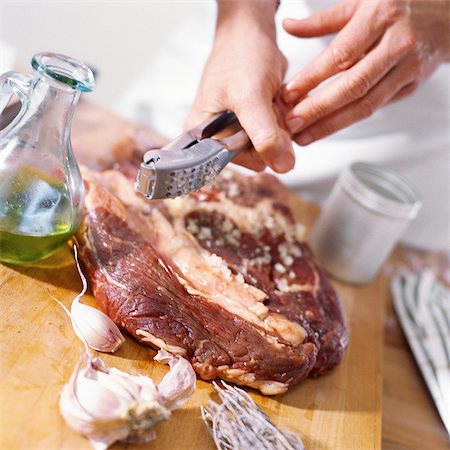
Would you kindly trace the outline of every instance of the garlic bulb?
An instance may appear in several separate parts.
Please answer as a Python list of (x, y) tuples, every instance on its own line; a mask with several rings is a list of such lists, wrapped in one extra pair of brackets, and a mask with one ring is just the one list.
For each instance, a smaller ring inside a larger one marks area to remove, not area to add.
[(77, 269), (83, 285), (82, 291), (76, 296), (72, 303), (70, 314), (74, 331), (76, 335), (92, 349), (102, 352), (114, 352), (121, 346), (125, 339), (116, 324), (105, 314), (97, 309), (79, 302), (87, 290), (87, 282), (79, 264), (77, 248), (74, 244), (74, 253)]
[(117, 441), (129, 443), (143, 443), (154, 439), (156, 435), (153, 429), (156, 424), (169, 418), (172, 410), (182, 405), (194, 392), (196, 379), (194, 371), (188, 361), (180, 357), (176, 358), (161, 350), (157, 356), (158, 360), (168, 362), (171, 368), (158, 386), (148, 377), (131, 375), (114, 368), (107, 368), (100, 358), (91, 358), (87, 352), (84, 362), (77, 366), (69, 381), (63, 388), (60, 399), (60, 411), (69, 426), (89, 438), (95, 450), (104, 450)]

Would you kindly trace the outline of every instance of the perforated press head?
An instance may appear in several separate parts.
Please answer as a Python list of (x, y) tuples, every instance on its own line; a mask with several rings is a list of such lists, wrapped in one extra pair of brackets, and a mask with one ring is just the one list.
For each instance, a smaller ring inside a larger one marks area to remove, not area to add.
[(194, 192), (210, 182), (215, 178), (230, 159), (230, 152), (218, 140), (206, 139), (186, 149), (174, 150), (150, 150), (145, 155), (139, 171), (135, 189), (151, 199), (172, 198)]
[(243, 130), (230, 137), (222, 140), (209, 138), (227, 126), (238, 121), (233, 113), (226, 112), (212, 118), (211, 120), (188, 132), (184, 133), (176, 139), (161, 149), (155, 150), (150, 150), (145, 154), (138, 173), (136, 184), (136, 190), (150, 199), (172, 198), (188, 194), (213, 181), (220, 172), (231, 159), (242, 150), (249, 147), (249, 140)]

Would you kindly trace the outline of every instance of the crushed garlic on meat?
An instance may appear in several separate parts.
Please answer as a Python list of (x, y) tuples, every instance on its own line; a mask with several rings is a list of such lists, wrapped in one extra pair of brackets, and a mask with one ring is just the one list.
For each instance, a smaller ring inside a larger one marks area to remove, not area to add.
[(276, 263), (274, 267), (276, 271), (280, 273), (284, 273), (286, 272), (286, 268), (281, 264), (280, 263)]

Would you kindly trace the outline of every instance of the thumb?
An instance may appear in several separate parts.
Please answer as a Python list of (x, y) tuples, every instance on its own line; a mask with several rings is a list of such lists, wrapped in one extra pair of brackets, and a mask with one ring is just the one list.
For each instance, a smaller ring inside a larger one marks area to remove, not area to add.
[(250, 139), (255, 150), (264, 162), (277, 172), (282, 173), (286, 172), (292, 169), (295, 163), (295, 156), (290, 137), (287, 131), (281, 128), (278, 123), (271, 99), (263, 99), (260, 97), (241, 101), (235, 108), (235, 113), (242, 127), (246, 132)]
[(283, 27), (288, 33), (298, 37), (308, 38), (309, 37), (316, 37), (335, 33), (342, 29), (348, 22), (352, 16), (356, 8), (356, 1), (352, 0), (343, 1), (336, 5), (319, 11), (304, 19), (296, 19), (286, 18), (283, 22)]

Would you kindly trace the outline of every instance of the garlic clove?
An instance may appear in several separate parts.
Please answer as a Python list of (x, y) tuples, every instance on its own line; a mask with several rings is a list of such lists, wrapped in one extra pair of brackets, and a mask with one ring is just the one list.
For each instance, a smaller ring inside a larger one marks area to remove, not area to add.
[(120, 347), (125, 340), (116, 324), (105, 314), (97, 309), (87, 305), (83, 304), (78, 301), (73, 301), (71, 308), (71, 317), (74, 331), (81, 341), (85, 340), (90, 348), (102, 352), (114, 352)]
[(118, 413), (124, 409), (129, 402), (129, 399), (119, 395), (107, 387), (97, 380), (91, 379), (86, 376), (81, 376), (76, 387), (77, 400), (82, 404), (85, 412), (91, 416), (95, 417), (99, 420), (109, 420), (114, 418)]
[[(118, 395), (136, 401), (142, 397), (142, 388), (140, 378), (144, 378), (142, 377), (129, 375), (117, 369), (111, 368), (106, 375), (102, 373), (98, 374), (98, 381), (113, 391)], [(152, 397), (153, 398), (158, 395), (156, 387), (150, 378)]]
[(81, 367), (81, 361), (76, 367), (69, 381), (62, 390), (59, 403), (60, 411), (66, 422), (71, 428), (89, 437), (95, 450), (106, 450), (112, 443), (125, 438), (128, 434), (128, 428), (114, 417), (112, 420), (100, 420), (93, 411), (88, 412), (83, 402), (78, 396), (78, 384), (86, 378), (92, 376), (91, 369), (91, 363), (96, 360), (87, 360), (87, 367)]

